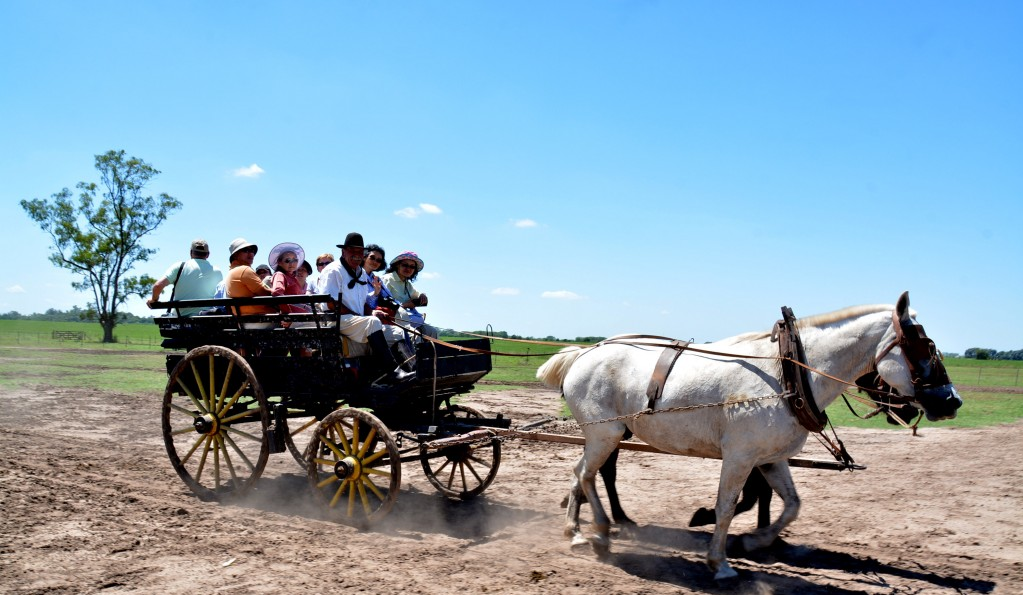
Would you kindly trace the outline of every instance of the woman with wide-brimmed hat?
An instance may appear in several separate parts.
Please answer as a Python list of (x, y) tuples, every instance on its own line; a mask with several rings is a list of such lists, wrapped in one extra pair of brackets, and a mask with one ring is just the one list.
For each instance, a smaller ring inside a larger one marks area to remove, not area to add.
[(424, 261), (414, 252), (406, 250), (392, 259), (385, 273), (381, 277), (383, 286), (401, 307), (398, 314), (398, 319), (417, 329), (424, 334), (433, 337), (437, 337), (437, 331), (434, 327), (425, 324), (425, 317), (415, 308), (428, 306), (428, 299), (426, 294), (419, 292), (412, 284), (416, 279), (425, 266)]
[[(270, 285), (272, 296), (305, 295), (306, 289), (297, 277), (296, 272), (305, 259), (305, 254), (303, 249), (299, 244), (291, 242), (282, 242), (271, 250), (268, 261), (270, 266), (275, 270)], [(311, 312), (310, 307), (302, 304), (280, 304), (280, 311), (285, 314), (294, 313)]]

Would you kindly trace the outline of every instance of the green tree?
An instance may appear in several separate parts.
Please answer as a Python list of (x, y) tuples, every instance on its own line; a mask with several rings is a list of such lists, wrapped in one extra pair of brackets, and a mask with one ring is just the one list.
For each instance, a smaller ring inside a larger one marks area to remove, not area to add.
[(21, 207), (51, 238), (53, 243), (50, 261), (57, 266), (79, 274), (81, 279), (71, 284), (78, 291), (92, 290), (93, 300), (89, 305), (102, 327), (104, 342), (114, 342), (113, 330), (119, 320), (118, 309), (132, 295), (144, 296), (156, 281), (147, 275), (137, 277), (127, 276), (135, 264), (147, 261), (157, 250), (143, 247), (141, 240), (165, 221), (169, 213), (182, 207), (180, 201), (164, 193), (155, 198), (141, 195), (148, 182), (161, 172), (136, 157), (125, 158), (125, 151), (111, 151), (95, 157), (95, 167), (100, 173), (101, 184), (81, 182), (76, 186), (80, 193), (77, 207), (72, 203), (72, 192), (66, 188), (53, 195), (51, 200), (20, 200)]

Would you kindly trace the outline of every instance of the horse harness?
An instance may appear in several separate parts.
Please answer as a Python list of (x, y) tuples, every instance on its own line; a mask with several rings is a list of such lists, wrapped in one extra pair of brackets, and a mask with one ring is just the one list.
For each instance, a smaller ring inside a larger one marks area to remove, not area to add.
[(676, 361), (690, 344), (690, 341), (684, 341), (672, 340), (669, 344), (665, 346), (660, 355), (653, 371), (647, 390), (646, 394), (648, 398), (648, 409), (653, 410), (657, 400), (662, 394), (666, 380), (672, 369)]
[(827, 414), (819, 409), (812, 393), (805, 353), (796, 324), (796, 319), (790, 307), (782, 306), (782, 319), (777, 322), (772, 334), (772, 339), (776, 339), (779, 344), (782, 369), (782, 380), (788, 405), (804, 428), (812, 432), (822, 432), (828, 422)]

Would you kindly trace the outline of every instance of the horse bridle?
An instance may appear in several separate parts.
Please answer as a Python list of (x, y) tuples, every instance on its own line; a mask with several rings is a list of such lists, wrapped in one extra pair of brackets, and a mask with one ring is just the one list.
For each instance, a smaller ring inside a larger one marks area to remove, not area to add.
[[(900, 348), (909, 370), (912, 383), (916, 392), (952, 384), (941, 360), (941, 356), (934, 343), (926, 334), (922, 325), (902, 322), (899, 318), (896, 310), (892, 310), (892, 316), (895, 339), (875, 356), (875, 369), (878, 362), (896, 347)], [(897, 395), (908, 402), (913, 399)], [(889, 386), (881, 380), (882, 386)]]

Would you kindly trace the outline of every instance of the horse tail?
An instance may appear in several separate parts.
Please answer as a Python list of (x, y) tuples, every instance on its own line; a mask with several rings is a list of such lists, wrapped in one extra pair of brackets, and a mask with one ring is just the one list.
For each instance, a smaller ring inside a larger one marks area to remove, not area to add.
[(590, 347), (569, 346), (561, 350), (537, 369), (536, 377), (542, 381), (545, 385), (551, 388), (561, 388), (565, 377), (573, 364), (580, 355)]

